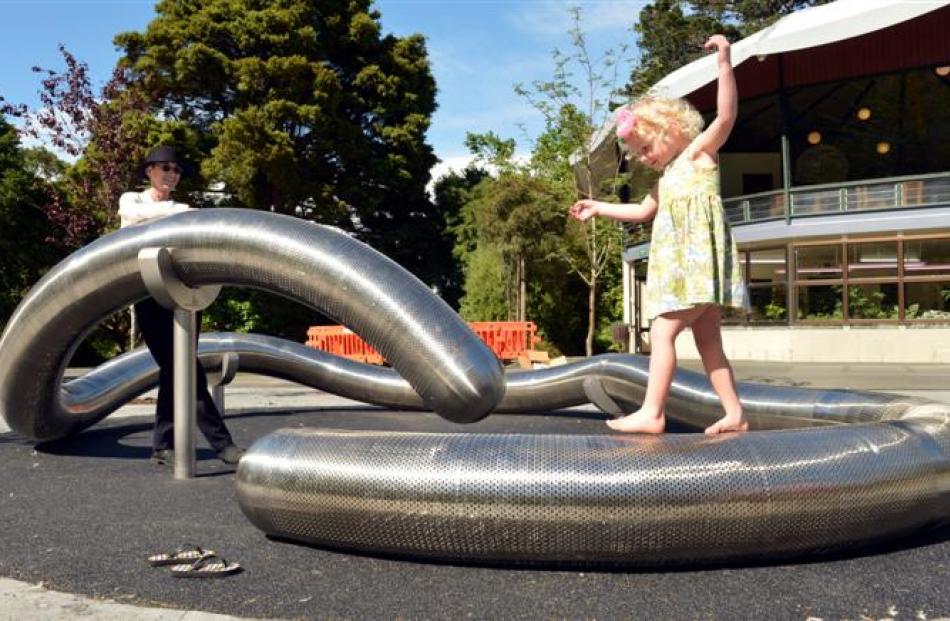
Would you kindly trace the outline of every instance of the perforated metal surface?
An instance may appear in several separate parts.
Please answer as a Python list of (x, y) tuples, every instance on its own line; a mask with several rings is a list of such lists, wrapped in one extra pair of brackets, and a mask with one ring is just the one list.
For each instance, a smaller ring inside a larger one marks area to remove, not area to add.
[[(766, 556), (839, 547), (900, 533), (950, 516), (950, 411), (947, 406), (894, 395), (739, 384), (743, 405), (755, 430), (780, 430), (707, 438), (701, 435), (656, 437), (385, 433), (300, 430), (274, 433), (254, 444), (238, 469), (238, 494), (242, 509), (266, 533), (332, 546), (445, 558), (643, 564)], [(219, 209), (183, 214), (109, 235), (71, 256), (40, 280), (10, 319), (0, 342), (0, 412), (15, 431), (35, 439), (62, 437), (95, 423), (122, 403), (155, 383), (155, 365), (145, 350), (123, 356), (61, 387), (62, 372), (74, 347), (98, 320), (147, 295), (135, 261), (141, 247), (171, 246), (176, 269), (189, 285), (230, 284), (263, 288), (317, 308), (354, 329), (393, 362), (395, 372), (344, 361), (287, 341), (252, 335), (214, 335), (201, 341), (200, 355), (209, 360), (229, 351), (241, 354), (241, 369), (292, 379), (360, 400), (392, 406), (432, 408), (453, 421), (474, 421), (491, 411), (540, 411), (588, 402), (587, 391), (626, 405), (641, 400), (648, 370), (642, 357), (611, 355), (551, 369), (504, 376), (492, 353), (443, 302), (395, 264), (344, 235), (294, 219), (253, 211)], [(666, 414), (701, 427), (720, 416), (719, 404), (704, 376), (679, 370), (672, 388)]]
[(127, 367), (113, 364), (92, 378), (61, 391), (62, 373), (73, 350), (98, 321), (148, 295), (136, 262), (139, 250), (151, 247), (171, 247), (174, 266), (182, 280), (190, 286), (228, 284), (265, 289), (310, 306), (353, 328), (391, 362), (427, 407), (454, 421), (469, 422), (485, 416), (500, 400), (504, 387), (501, 366), (491, 351), (442, 300), (397, 264), (343, 233), (294, 218), (250, 210), (210, 209), (174, 215), (143, 226), (129, 227), (99, 239), (65, 259), (34, 286), (7, 322), (0, 344), (0, 411), (12, 429), (26, 436), (46, 440), (66, 436), (100, 420), (119, 404), (102, 389), (102, 383), (115, 387), (116, 396), (128, 395), (127, 385), (141, 386), (144, 380), (126, 376)]
[[(255, 443), (238, 468), (238, 500), (250, 520), (265, 533), (333, 547), (451, 559), (645, 564), (761, 557), (837, 548), (902, 533), (948, 516), (948, 453), (935, 451), (933, 423), (905, 421), (707, 438), (697, 434), (660, 437), (401, 433), (298, 429), (277, 431)], [(945, 424), (936, 433), (945, 441)]]

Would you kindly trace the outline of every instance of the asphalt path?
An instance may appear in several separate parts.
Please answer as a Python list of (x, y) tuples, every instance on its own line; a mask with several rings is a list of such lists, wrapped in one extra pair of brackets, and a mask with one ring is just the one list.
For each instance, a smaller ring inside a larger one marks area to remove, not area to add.
[[(851, 553), (762, 563), (619, 570), (462, 565), (380, 557), (330, 550), (267, 538), (244, 518), (236, 502), (233, 469), (217, 461), (208, 448), (200, 449), (197, 479), (175, 482), (169, 469), (148, 461), (151, 419), (146, 415), (110, 418), (70, 440), (36, 446), (11, 432), (0, 434), (0, 576), (44, 584), (47, 588), (147, 606), (209, 611), (247, 617), (284, 618), (554, 618), (746, 619), (933, 618), (950, 615), (950, 526)], [(356, 405), (291, 410), (268, 408), (241, 409), (228, 416), (228, 424), (239, 443), (246, 444), (276, 428), (297, 426), (408, 430), (459, 431), (459, 427), (426, 413), (389, 411)], [(186, 542), (202, 545), (242, 564), (244, 573), (219, 580), (182, 580), (144, 562), (148, 554), (172, 549)], [(602, 416), (578, 410), (542, 416), (494, 416), (462, 430), (579, 433), (603, 433)]]

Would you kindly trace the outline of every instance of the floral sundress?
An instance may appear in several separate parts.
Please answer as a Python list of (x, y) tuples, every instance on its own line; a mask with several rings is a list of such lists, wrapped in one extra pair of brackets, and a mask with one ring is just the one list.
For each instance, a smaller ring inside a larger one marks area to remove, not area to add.
[(688, 147), (669, 164), (659, 182), (658, 191), (659, 205), (653, 224), (643, 308), (644, 316), (651, 320), (662, 314), (691, 308), (697, 305), (710, 303), (748, 311), (748, 297), (738, 253), (720, 198), (718, 168), (691, 161)]

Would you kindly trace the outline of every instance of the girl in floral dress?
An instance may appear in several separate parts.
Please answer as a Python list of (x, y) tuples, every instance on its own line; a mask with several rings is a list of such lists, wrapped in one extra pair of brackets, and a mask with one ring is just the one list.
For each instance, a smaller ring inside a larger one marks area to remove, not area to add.
[(628, 150), (628, 157), (664, 174), (648, 196), (640, 204), (614, 204), (586, 199), (574, 203), (570, 214), (582, 222), (596, 215), (637, 222), (654, 219), (643, 311), (651, 321), (651, 350), (648, 385), (641, 409), (607, 424), (622, 432), (662, 433), (665, 428), (664, 408), (676, 366), (675, 339), (684, 328), (690, 327), (710, 381), (721, 401), (726, 415), (705, 430), (708, 435), (749, 429), (738, 397), (733, 373), (722, 347), (720, 328), (722, 307), (749, 308), (737, 251), (719, 196), (717, 153), (727, 139), (736, 120), (738, 95), (730, 57), (730, 44), (722, 35), (714, 35), (704, 44), (706, 49), (717, 49), (718, 75), (717, 116), (704, 131), (702, 117), (686, 100), (645, 97), (617, 111), (617, 134)]

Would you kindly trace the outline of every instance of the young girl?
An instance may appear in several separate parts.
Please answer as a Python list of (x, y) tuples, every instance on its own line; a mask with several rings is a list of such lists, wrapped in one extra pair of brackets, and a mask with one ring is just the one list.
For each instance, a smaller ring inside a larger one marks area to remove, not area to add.
[(583, 199), (571, 206), (571, 215), (582, 221), (597, 215), (637, 222), (647, 221), (654, 217), (645, 297), (643, 307), (645, 315), (652, 320), (649, 378), (642, 408), (628, 416), (607, 422), (612, 429), (625, 432), (662, 433), (665, 428), (664, 407), (676, 366), (675, 339), (684, 328), (690, 327), (710, 381), (723, 405), (725, 416), (706, 429), (707, 435), (749, 429), (738, 397), (732, 370), (723, 351), (720, 332), (721, 306), (747, 309), (747, 296), (735, 245), (721, 204), (716, 155), (729, 136), (737, 114), (737, 89), (730, 59), (730, 44), (722, 35), (713, 35), (705, 44), (705, 49), (717, 49), (718, 71), (717, 116), (703, 132), (701, 115), (687, 101), (645, 97), (617, 111), (617, 134), (627, 147), (628, 157), (664, 174), (641, 204), (613, 204)]

